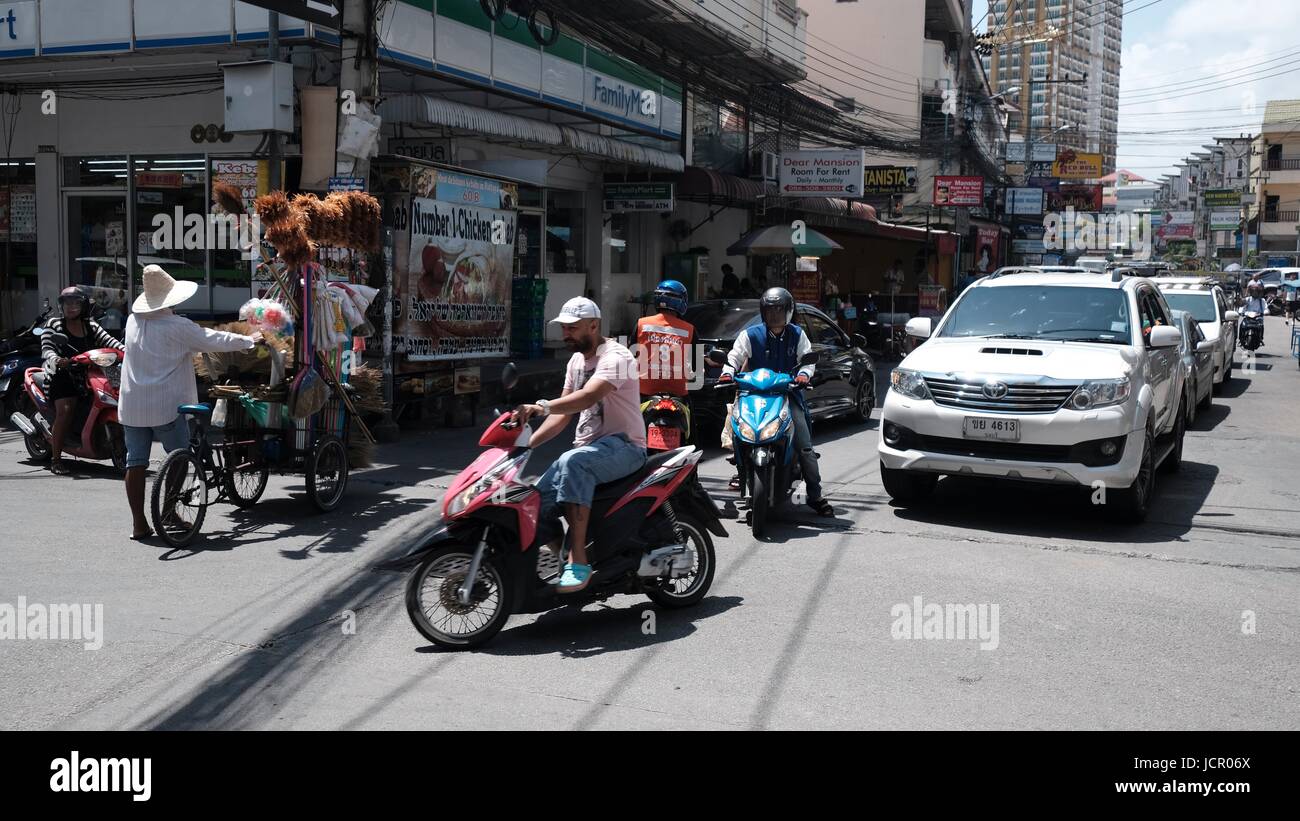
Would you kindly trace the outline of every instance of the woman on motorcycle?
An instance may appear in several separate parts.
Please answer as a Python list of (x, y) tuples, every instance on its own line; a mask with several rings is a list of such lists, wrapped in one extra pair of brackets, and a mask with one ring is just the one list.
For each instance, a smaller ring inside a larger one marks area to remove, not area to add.
[(65, 288), (60, 294), (58, 300), (62, 315), (49, 321), (41, 338), (42, 356), (47, 377), (46, 394), (55, 405), (56, 415), (52, 434), (50, 471), (55, 474), (68, 474), (68, 468), (61, 462), (61, 452), (65, 438), (74, 418), (77, 400), (81, 393), (81, 388), (68, 369), (72, 357), (90, 350), (109, 348), (124, 352), (123, 346), (90, 317), (90, 301), (76, 286)]

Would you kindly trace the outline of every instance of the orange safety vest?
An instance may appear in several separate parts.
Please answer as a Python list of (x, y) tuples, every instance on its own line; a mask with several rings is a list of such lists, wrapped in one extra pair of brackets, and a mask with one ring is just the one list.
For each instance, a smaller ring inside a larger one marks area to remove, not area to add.
[(643, 396), (664, 393), (682, 397), (687, 396), (687, 380), (691, 350), (695, 337), (693, 325), (684, 320), (661, 313), (639, 319), (637, 323), (637, 342), (640, 347), (637, 358), (639, 366), (640, 391)]

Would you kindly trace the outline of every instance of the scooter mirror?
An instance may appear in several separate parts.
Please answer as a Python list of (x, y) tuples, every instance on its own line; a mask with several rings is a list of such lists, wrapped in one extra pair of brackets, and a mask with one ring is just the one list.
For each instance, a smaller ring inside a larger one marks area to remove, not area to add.
[(810, 352), (799, 359), (799, 365), (802, 366), (815, 364), (819, 361), (819, 354), (815, 352)]
[(517, 366), (512, 362), (508, 362), (503, 368), (501, 378), (503, 388), (507, 391), (512, 391), (517, 385), (519, 377)]
[(854, 347), (861, 348), (865, 348), (867, 344), (866, 338), (861, 334), (854, 334), (851, 341)]
[(711, 364), (721, 366), (726, 365), (726, 352), (720, 348), (714, 347), (709, 350), (706, 354), (706, 360)]

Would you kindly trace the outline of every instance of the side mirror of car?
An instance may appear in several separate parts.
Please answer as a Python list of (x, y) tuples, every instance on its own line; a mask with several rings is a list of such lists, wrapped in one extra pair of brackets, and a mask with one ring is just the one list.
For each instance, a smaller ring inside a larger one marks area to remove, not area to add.
[(1212, 352), (1216, 345), (1215, 341), (1211, 340), (1203, 340), (1197, 344), (1196, 348), (1197, 352)]
[(905, 326), (905, 333), (909, 336), (922, 339), (929, 338), (932, 332), (932, 319), (929, 317), (915, 317), (908, 320)]
[(1180, 330), (1174, 327), (1166, 325), (1157, 325), (1151, 329), (1149, 339), (1151, 348), (1157, 348), (1176, 347), (1181, 346), (1182, 340), (1182, 334)]
[(851, 338), (852, 344), (854, 347), (861, 348), (865, 348), (867, 344), (866, 338), (861, 334), (853, 334)]
[(713, 347), (708, 350), (705, 358), (710, 364), (723, 367), (726, 363), (726, 351), (717, 347)]
[(1234, 310), (1228, 310), (1224, 315), (1225, 322), (1226, 321), (1236, 322), (1239, 318), (1239, 313)]

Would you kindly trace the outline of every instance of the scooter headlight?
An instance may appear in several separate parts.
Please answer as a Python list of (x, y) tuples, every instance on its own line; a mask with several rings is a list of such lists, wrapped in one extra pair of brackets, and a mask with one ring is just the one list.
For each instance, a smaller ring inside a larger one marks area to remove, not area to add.
[(742, 438), (751, 441), (757, 440), (756, 439), (753, 428), (743, 421), (738, 421), (739, 432)]
[(762, 442), (775, 437), (779, 431), (783, 421), (783, 417), (778, 417), (761, 429), (759, 438)]
[(116, 407), (118, 403), (116, 398), (103, 391), (97, 390), (95, 392), (99, 400), (106, 405)]
[(119, 356), (114, 352), (100, 351), (89, 354), (89, 358), (97, 367), (105, 368), (117, 363)]

